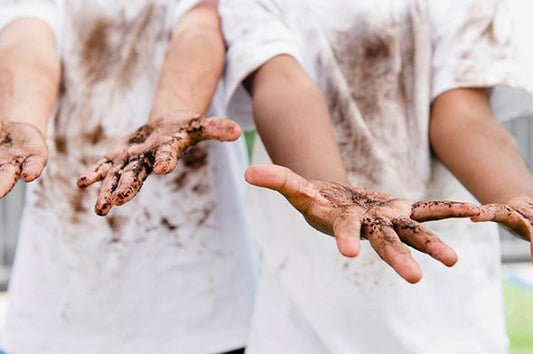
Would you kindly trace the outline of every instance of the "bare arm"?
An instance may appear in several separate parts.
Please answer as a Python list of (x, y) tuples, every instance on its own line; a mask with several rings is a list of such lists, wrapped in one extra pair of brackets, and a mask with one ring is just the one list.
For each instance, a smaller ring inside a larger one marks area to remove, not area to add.
[(209, 0), (202, 2), (183, 16), (175, 27), (162, 70), (159, 77), (159, 83), (154, 101), (150, 119), (156, 119), (170, 112), (177, 111), (193, 112), (203, 115), (208, 109), (223, 69), (225, 56), (225, 46), (221, 31), (217, 8), (218, 1)]
[(487, 92), (483, 89), (458, 89), (444, 93), (433, 102), (431, 114), (430, 137), (432, 146), (436, 154), (457, 178), (483, 203), (494, 203), (482, 206), (480, 215), (472, 219), (475, 221), (493, 221), (501, 223), (523, 239), (530, 240), (533, 235), (533, 178), (520, 154), (518, 147), (509, 133), (497, 124), (492, 115)]
[(159, 77), (159, 81), (148, 123), (128, 136), (77, 180), (78, 187), (84, 188), (98, 181), (104, 180), (94, 210), (99, 215), (106, 215), (114, 205), (123, 205), (137, 194), (145, 180), (152, 171), (158, 174), (169, 173), (175, 168), (179, 157), (187, 148), (201, 140), (214, 139), (222, 141), (235, 140), (240, 136), (240, 127), (228, 119), (203, 117), (209, 107), (223, 68), (225, 51), (217, 9), (217, 1), (205, 0), (184, 15), (174, 29), (163, 66)]
[(430, 138), (434, 152), (475, 197), (483, 203), (503, 203), (515, 197), (528, 194), (533, 195), (533, 178), (520, 154), (517, 144), (506, 130), (497, 124), (492, 115), (488, 95), (486, 89), (458, 89), (444, 93), (435, 100), (432, 106), (430, 130)]
[(15, 21), (0, 33), (0, 119), (31, 124), (37, 127), (44, 136), (46, 129), (46, 120), (51, 113), (56, 99), (60, 76), (60, 62), (56, 48), (53, 34), (48, 26), (40, 20), (32, 19), (21, 19)]
[(414, 202), (379, 193), (350, 186), (334, 136), (326, 102), (320, 90), (307, 75), (294, 58), (284, 55), (273, 58), (259, 69), (248, 79), (247, 84), (252, 96), (254, 118), (259, 132), (274, 163), (288, 167), (296, 172), (280, 166), (252, 166), (247, 170), (246, 179), (251, 184), (280, 192), (305, 218), (312, 227), (324, 233), (335, 237), (339, 251), (345, 256), (354, 257), (359, 253), (359, 238), (366, 238), (380, 257), (409, 282), (418, 282), (423, 274), (405, 244), (410, 245), (451, 267), (457, 260), (456, 253), (429, 230), (421, 226), (419, 222), (450, 217), (476, 216), (479, 212), (476, 207), (460, 203), (442, 202)]
[(33, 180), (39, 176), (47, 160), (47, 152), (44, 140), (47, 119), (51, 113), (56, 99), (60, 77), (60, 62), (55, 46), (53, 33), (47, 25), (40, 20), (32, 19), (21, 19), (13, 22), (0, 33), (0, 198), (10, 191), (20, 176), (28, 182)]
[(326, 101), (317, 85), (312, 81), (293, 57), (286, 55), (280, 55), (272, 59), (256, 71), (248, 80), (248, 88), (253, 98), (253, 114), (258, 131), (273, 162), (290, 168), (295, 172), (309, 179), (333, 181), (343, 183), (348, 183), (348, 178), (334, 137)]

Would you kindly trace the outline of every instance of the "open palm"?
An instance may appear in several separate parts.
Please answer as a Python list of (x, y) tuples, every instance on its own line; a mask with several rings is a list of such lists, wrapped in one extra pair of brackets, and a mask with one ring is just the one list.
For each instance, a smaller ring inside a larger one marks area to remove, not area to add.
[(137, 194), (145, 180), (152, 171), (158, 174), (165, 174), (171, 172), (176, 166), (179, 158), (186, 149), (202, 140), (213, 139), (221, 141), (227, 141), (236, 140), (241, 134), (238, 124), (228, 119), (196, 116), (189, 119), (167, 117), (156, 120), (142, 126), (109, 152), (83, 175), (77, 181), (78, 187), (85, 188), (98, 181), (104, 180), (95, 206), (95, 212), (99, 215), (106, 215), (114, 205), (122, 205), (129, 201)]
[(435, 201), (415, 202), (384, 194), (331, 182), (309, 181), (284, 167), (272, 165), (259, 165), (248, 168), (245, 180), (254, 185), (275, 190), (283, 194), (296, 209), (301, 212), (311, 226), (324, 233), (335, 237), (339, 251), (345, 256), (354, 257), (358, 254), (360, 247), (360, 238), (367, 239), (381, 258), (386, 262), (401, 276), (409, 282), (418, 282), (422, 276), (420, 268), (408, 250), (407, 245), (427, 254), (446, 265), (451, 266), (457, 262), (457, 254), (430, 230), (422, 226), (418, 222), (456, 217), (471, 217), (479, 214), (479, 209), (470, 204), (446, 201)]
[(38, 178), (47, 162), (48, 153), (44, 137), (38, 129), (30, 124), (5, 121), (0, 121), (0, 198), (3, 198), (14, 186), (20, 177), (26, 182), (30, 182)]

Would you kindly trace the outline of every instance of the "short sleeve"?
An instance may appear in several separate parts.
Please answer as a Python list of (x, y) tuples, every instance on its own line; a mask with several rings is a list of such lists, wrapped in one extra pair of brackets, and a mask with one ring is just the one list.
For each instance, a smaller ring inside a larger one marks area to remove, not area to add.
[(223, 29), (227, 44), (227, 52), (225, 73), (223, 83), (223, 98), (226, 114), (233, 119), (237, 120), (245, 129), (252, 128), (251, 101), (249, 96), (242, 86), (243, 80), (262, 65), (274, 57), (283, 54), (291, 55), (301, 62), (300, 50), (301, 46), (297, 34), (289, 29), (283, 18), (282, 9), (272, 0), (221, 0), (219, 5)]
[(202, 0), (176, 0), (172, 9), (172, 10), (169, 15), (171, 16), (171, 23), (175, 23), (176, 22), (188, 11), (198, 4)]
[(469, 87), (482, 87), (495, 88), (493, 98), (493, 107), (495, 115), (500, 122), (517, 116), (531, 109), (530, 84), (525, 80), (524, 71), (518, 59), (512, 17), (507, 3), (502, 0), (454, 0), (452, 1), (432, 1), (431, 14), (433, 39), (433, 58), (432, 99), (451, 89)]
[(62, 10), (62, 0), (0, 0), (0, 31), (12, 22), (17, 19), (30, 17), (38, 19), (46, 23), (51, 28), (56, 40), (56, 44), (59, 50), (61, 43), (62, 18), (61, 14)]

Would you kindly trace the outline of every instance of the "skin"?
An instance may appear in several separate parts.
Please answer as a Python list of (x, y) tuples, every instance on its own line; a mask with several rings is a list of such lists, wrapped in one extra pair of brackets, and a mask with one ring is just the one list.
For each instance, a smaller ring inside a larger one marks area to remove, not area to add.
[(222, 141), (236, 140), (241, 134), (239, 126), (232, 120), (203, 116), (208, 109), (223, 69), (225, 50), (217, 9), (218, 2), (210, 0), (202, 2), (183, 16), (174, 29), (159, 78), (159, 82), (148, 123), (139, 128), (128, 136), (78, 179), (77, 184), (78, 188), (85, 188), (96, 182), (103, 180), (102, 186), (95, 207), (96, 214), (103, 216), (108, 214), (113, 206), (122, 205), (134, 198), (150, 173), (165, 174), (173, 171), (181, 154), (189, 147), (202, 140), (211, 139)]
[(325, 99), (320, 90), (309, 77), (293, 57), (282, 55), (272, 59), (247, 78), (246, 85), (252, 96), (253, 112), (258, 131), (275, 165), (251, 166), (246, 173), (246, 180), (253, 185), (278, 191), (301, 213), (312, 227), (328, 235), (335, 237), (339, 251), (347, 257), (356, 257), (359, 251), (361, 238), (368, 240), (379, 256), (407, 281), (414, 283), (421, 279), (423, 273), (405, 245), (411, 246), (451, 267), (458, 259), (454, 251), (429, 230), (418, 224), (419, 221), (434, 220), (452, 217), (469, 217), (480, 214), (477, 207), (462, 203), (440, 202), (415, 202), (372, 191), (351, 187), (335, 140)]
[(104, 180), (95, 207), (95, 212), (99, 215), (103, 216), (108, 214), (113, 205), (122, 205), (134, 198), (141, 188), (144, 181), (152, 171), (158, 174), (165, 174), (173, 171), (182, 152), (199, 141), (209, 139), (215, 139), (221, 141), (236, 140), (241, 134), (239, 126), (228, 119), (199, 117), (183, 119), (182, 114), (170, 114), (158, 120), (153, 120), (125, 138), (120, 144), (78, 179), (77, 184), (78, 188), (84, 188), (96, 182)]
[(483, 205), (480, 209), (480, 214), (471, 219), (476, 222), (491, 221), (499, 223), (524, 240), (531, 241), (533, 236), (533, 176), (528, 169), (512, 136), (495, 121), (491, 111), (488, 90), (468, 88), (448, 91), (436, 98), (431, 108), (430, 140), (435, 153), (449, 169)]
[(35, 180), (41, 173), (47, 161), (48, 155), (45, 139), (47, 120), (53, 110), (53, 106), (57, 96), (60, 77), (60, 63), (55, 44), (53, 34), (46, 24), (39, 20), (31, 19), (21, 19), (13, 22), (0, 33), (0, 198), (4, 197), (14, 186), (20, 177), (27, 182)]

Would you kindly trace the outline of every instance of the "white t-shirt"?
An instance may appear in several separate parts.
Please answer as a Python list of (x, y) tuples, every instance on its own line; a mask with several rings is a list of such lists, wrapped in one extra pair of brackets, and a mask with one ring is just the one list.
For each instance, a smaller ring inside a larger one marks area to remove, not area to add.
[(172, 29), (178, 17), (193, 6), (196, 1), (130, 1), (42, 1), (0, 1), (0, 28), (20, 17), (38, 17), (50, 24), (57, 36), (63, 64), (63, 78), (56, 112), (51, 120), (48, 138), (49, 162), (42, 176), (29, 186), (18, 248), (10, 286), (10, 303), (2, 346), (9, 354), (80, 354), (169, 353), (204, 354), (219, 353), (243, 347), (247, 336), (255, 286), (255, 254), (249, 238), (243, 211), (244, 184), (242, 175), (247, 162), (243, 140), (233, 143), (204, 142), (191, 149), (180, 161), (175, 172), (165, 176), (150, 176), (139, 194), (125, 206), (114, 208), (108, 217), (97, 217), (93, 210), (99, 187), (95, 185), (82, 192), (75, 187), (76, 178), (126, 135), (147, 121), (160, 70)]
[[(473, 199), (451, 174), (431, 156), (428, 133), (430, 102), (444, 91), (459, 87), (492, 87), (499, 84), (518, 85), (512, 74), (514, 66), (505, 4), (499, 1), (353, 0), (221, 0), (221, 12), (228, 50), (224, 97), (228, 115), (250, 123), (250, 98), (241, 85), (244, 78), (274, 56), (284, 54), (295, 56), (323, 91), (327, 100), (339, 146), (351, 180), (354, 185), (413, 199), (436, 199), (469, 200)], [(458, 251), (461, 260), (451, 270), (425, 255), (412, 250), (426, 277), (417, 285), (409, 285), (381, 260), (366, 241), (357, 259), (348, 259), (339, 254), (333, 240), (314, 231), (282, 197), (268, 190), (249, 188), (247, 205), (263, 260), (248, 350), (250, 354), (279, 352), (297, 354), (407, 353), (411, 354), (502, 353), (507, 349), (501, 294), (499, 239), (494, 224), (474, 224), (466, 220), (452, 220), (426, 224)], [(268, 161), (260, 143), (254, 154), (253, 162)]]

